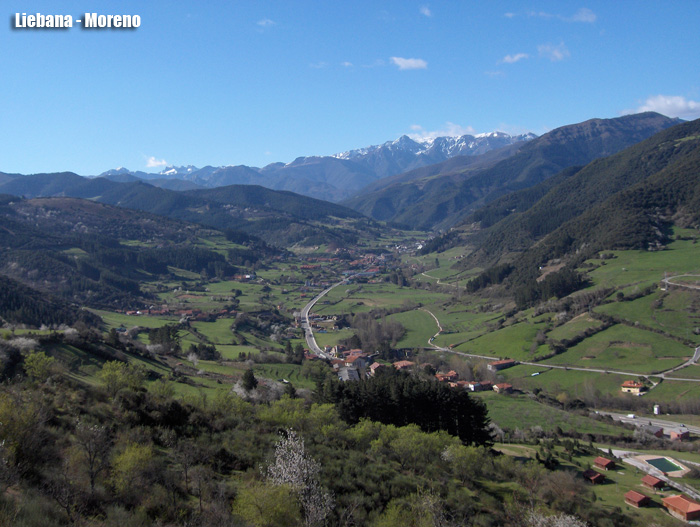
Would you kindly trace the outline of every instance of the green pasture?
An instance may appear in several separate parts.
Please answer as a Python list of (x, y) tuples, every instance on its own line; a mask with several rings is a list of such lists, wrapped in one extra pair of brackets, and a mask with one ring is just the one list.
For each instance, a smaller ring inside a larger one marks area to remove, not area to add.
[(533, 356), (530, 352), (530, 346), (534, 342), (537, 332), (544, 327), (543, 323), (520, 322), (483, 335), (458, 346), (454, 349), (462, 352), (501, 358), (510, 358), (518, 360), (532, 360)]
[(549, 432), (555, 431), (558, 427), (565, 431), (574, 431), (582, 433), (617, 435), (624, 433), (623, 429), (615, 425), (595, 420), (583, 415), (566, 411), (540, 403), (525, 395), (505, 395), (490, 392), (476, 392), (473, 396), (483, 401), (487, 405), (489, 418), (501, 428), (527, 430), (534, 426), (540, 426), (544, 431)]
[(303, 388), (314, 389), (315, 383), (311, 380), (301, 376), (301, 366), (292, 364), (256, 364), (254, 367), (254, 374), (259, 377), (275, 380), (276, 381), (284, 379), (288, 380), (296, 388)]
[(230, 345), (238, 343), (237, 342), (231, 329), (233, 319), (225, 318), (221, 318), (211, 322), (190, 322), (191, 326), (206, 337), (212, 344), (226, 344)]
[(550, 339), (559, 340), (564, 340), (571, 339), (579, 335), (592, 328), (597, 328), (601, 326), (601, 322), (594, 319), (587, 313), (585, 313), (576, 317), (562, 325), (555, 328), (548, 332), (547, 335)]
[(100, 310), (90, 310), (94, 313), (100, 316), (108, 329), (121, 327), (130, 328), (138, 326), (148, 328), (157, 328), (167, 324), (177, 323), (180, 318), (172, 316), (171, 317), (141, 316), (135, 316)]
[(397, 347), (402, 348), (419, 348), (427, 346), (429, 338), (433, 336), (438, 330), (437, 324), (431, 315), (425, 311), (421, 310), (413, 310), (405, 312), (390, 315), (387, 319), (399, 322), (403, 325), (406, 331), (402, 339), (398, 342)]
[(646, 374), (663, 371), (681, 364), (693, 354), (693, 350), (678, 342), (652, 332), (629, 326), (619, 324), (610, 327), (588, 338), (564, 352), (545, 361), (551, 364), (620, 370)]
[[(614, 255), (614, 258), (605, 260), (594, 259), (589, 262), (600, 266), (588, 273), (597, 286), (616, 287), (623, 287), (637, 284), (641, 288), (645, 286), (660, 282), (664, 277), (664, 273), (668, 273), (668, 277), (678, 274), (693, 273), (700, 274), (700, 245), (695, 244), (690, 240), (676, 240), (669, 244), (665, 250), (659, 251), (603, 251), (604, 253)], [(684, 231), (676, 229), (676, 234), (683, 234)]]
[(318, 345), (322, 348), (327, 345), (330, 346), (334, 346), (341, 340), (352, 337), (354, 331), (348, 328), (344, 328), (336, 331), (329, 329), (327, 333), (321, 333), (317, 331), (314, 331), (314, 336)]
[(654, 388), (645, 396), (652, 402), (669, 402), (687, 398), (696, 398), (700, 397), (700, 382), (682, 381), (668, 379), (664, 380)]
[[(630, 376), (573, 370), (555, 369), (547, 369), (545, 365), (541, 363), (537, 366), (519, 365), (499, 371), (498, 375), (519, 389), (530, 391), (538, 389), (555, 396), (563, 393), (570, 399), (594, 396), (598, 394), (605, 395), (616, 395), (620, 393), (620, 386)], [(537, 372), (541, 372), (536, 377), (531, 374)]]
[(687, 291), (676, 289), (667, 292), (657, 291), (649, 295), (630, 301), (613, 302), (595, 308), (596, 312), (618, 317), (634, 323), (639, 323), (647, 327), (665, 332), (700, 344), (700, 336), (693, 333), (694, 328), (700, 326), (700, 316), (695, 313), (700, 304), (700, 292)]
[(240, 353), (255, 355), (259, 354), (261, 352), (257, 348), (252, 346), (238, 345), (216, 345), (216, 349), (218, 350), (221, 355), (223, 359), (233, 361), (238, 361)]

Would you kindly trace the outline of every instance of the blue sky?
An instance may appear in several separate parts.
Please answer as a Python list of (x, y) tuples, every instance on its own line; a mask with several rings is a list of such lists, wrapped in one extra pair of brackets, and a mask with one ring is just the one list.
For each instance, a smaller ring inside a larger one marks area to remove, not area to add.
[[(122, 165), (133, 170), (158, 171), (166, 164), (261, 166), (306, 155), (326, 155), (395, 139), (401, 135), (451, 135), (494, 131), (543, 133), (553, 128), (597, 117), (608, 118), (647, 109), (687, 119), (700, 118), (700, 1), (527, 2), (297, 1), (34, 1), (2, 1), (6, 23), (0, 30), (0, 95), (5, 102), (0, 124), (0, 171), (27, 173), (70, 170), (88, 176)], [(142, 22), (137, 30), (12, 30), (15, 12), (81, 15), (86, 12), (140, 15)]]

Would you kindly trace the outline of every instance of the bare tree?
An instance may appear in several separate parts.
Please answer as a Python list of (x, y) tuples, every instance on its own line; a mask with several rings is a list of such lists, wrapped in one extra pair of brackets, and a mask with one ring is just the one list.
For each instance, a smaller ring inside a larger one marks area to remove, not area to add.
[(276, 485), (287, 485), (292, 488), (299, 498), (304, 514), (305, 524), (309, 527), (316, 527), (324, 524), (327, 516), (334, 507), (334, 499), (328, 491), (322, 488), (318, 479), (321, 467), (319, 463), (306, 454), (303, 439), (297, 436), (295, 430), (288, 429), (285, 437), (280, 439), (276, 447), (274, 463), (267, 467), (267, 480)]
[(109, 456), (111, 444), (109, 434), (105, 427), (97, 424), (89, 424), (78, 421), (76, 425), (75, 440), (82, 454), (89, 479), (91, 495), (94, 495), (96, 480), (99, 474), (109, 466)]

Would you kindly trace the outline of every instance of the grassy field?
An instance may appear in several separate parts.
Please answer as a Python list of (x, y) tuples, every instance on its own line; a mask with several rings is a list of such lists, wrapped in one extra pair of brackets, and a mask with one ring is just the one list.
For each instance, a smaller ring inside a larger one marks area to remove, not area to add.
[[(545, 365), (539, 366), (518, 365), (498, 372), (506, 381), (523, 390), (532, 390), (540, 388), (553, 395), (565, 394), (570, 398), (582, 398), (596, 394), (615, 395), (620, 393), (620, 386), (623, 381), (630, 378), (626, 376), (572, 370), (552, 369), (547, 370)], [(541, 372), (536, 377), (531, 376), (536, 372)]]
[(521, 322), (483, 335), (460, 345), (455, 349), (459, 351), (487, 356), (520, 360), (532, 360), (535, 356), (530, 353), (530, 348), (539, 330), (545, 327), (544, 323)]
[(560, 340), (571, 339), (579, 335), (592, 328), (599, 328), (602, 324), (598, 321), (592, 318), (587, 312), (576, 317), (562, 325), (553, 329), (547, 333), (547, 337), (556, 340)]
[(285, 379), (292, 383), (297, 388), (314, 388), (315, 384), (314, 382), (300, 375), (301, 366), (290, 364), (258, 364), (254, 366), (254, 372), (257, 377), (261, 377), (278, 381)]
[(586, 339), (565, 352), (545, 361), (551, 364), (622, 370), (646, 374), (660, 372), (681, 364), (693, 355), (693, 350), (673, 340), (666, 338), (661, 335), (629, 326), (619, 324), (610, 327)]
[(700, 335), (695, 335), (692, 330), (700, 324), (700, 315), (695, 313), (700, 303), (700, 294), (692, 291), (672, 290), (668, 292), (658, 291), (631, 301), (615, 302), (599, 306), (594, 311), (618, 317), (629, 321), (695, 342), (697, 346), (700, 342)]
[(555, 431), (558, 427), (565, 431), (576, 431), (582, 433), (617, 435), (626, 431), (620, 427), (592, 419), (584, 415), (580, 415), (542, 404), (524, 395), (504, 395), (493, 392), (478, 392), (473, 395), (484, 401), (488, 409), (490, 419), (502, 428), (526, 430), (536, 425), (548, 432)]
[(429, 338), (433, 336), (438, 330), (436, 322), (430, 314), (422, 310), (415, 310), (392, 315), (387, 318), (398, 322), (402, 324), (406, 330), (404, 337), (398, 342), (397, 347), (404, 348), (417, 348), (427, 346)]

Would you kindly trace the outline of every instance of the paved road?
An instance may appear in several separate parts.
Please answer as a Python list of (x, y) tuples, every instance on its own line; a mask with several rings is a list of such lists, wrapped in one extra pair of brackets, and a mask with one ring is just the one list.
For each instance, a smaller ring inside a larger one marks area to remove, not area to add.
[[(667, 375), (697, 362), (700, 358), (700, 346), (695, 348), (693, 356), (689, 360), (682, 364), (673, 368), (654, 374), (607, 369), (586, 368), (573, 366), (553, 365), (541, 362), (537, 362), (519, 361), (520, 364), (529, 365), (544, 368), (603, 373), (607, 373), (638, 377), (639, 376), (645, 376), (658, 377), (664, 379), (694, 382), (700, 382), (699, 378), (684, 378)], [(428, 340), (428, 346), (436, 350), (442, 351), (467, 357), (496, 360), (503, 358), (466, 353), (435, 345), (433, 341), (443, 330), (439, 321), (435, 315), (427, 309), (423, 309), (433, 317), (438, 327), (438, 332)]]
[(690, 274), (684, 274), (662, 279), (666, 286), (667, 289), (670, 284), (677, 287), (682, 287), (696, 290), (700, 289), (700, 286), (695, 285), (691, 284), (675, 282), (673, 280), (678, 278), (687, 277), (696, 277), (700, 278), (700, 275)]
[(632, 418), (625, 414), (611, 412), (599, 411), (596, 413), (603, 415), (609, 415), (615, 420), (640, 427), (641, 426), (645, 426), (651, 423), (652, 425), (661, 427), (667, 430), (670, 428), (679, 428), (684, 427), (694, 434), (700, 435), (700, 427), (691, 425), (687, 427), (684, 423), (671, 421), (659, 418), (655, 416), (651, 417), (641, 417), (639, 416)]
[(319, 356), (325, 359), (331, 359), (332, 357), (326, 353), (318, 346), (312, 331), (309, 316), (310, 311), (317, 302), (330, 291), (337, 286), (348, 283), (348, 280), (354, 277), (353, 275), (331, 286), (324, 290), (311, 300), (301, 311), (302, 325), (309, 350)]

